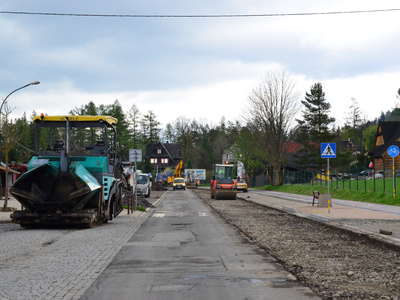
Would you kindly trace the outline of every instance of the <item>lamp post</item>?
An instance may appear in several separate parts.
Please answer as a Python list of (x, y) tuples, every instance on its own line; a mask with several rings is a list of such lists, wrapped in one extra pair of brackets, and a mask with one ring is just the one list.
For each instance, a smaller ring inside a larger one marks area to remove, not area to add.
[[(3, 112), (3, 107), (6, 103), (8, 99), (12, 94), (29, 86), (34, 85), (39, 85), (41, 81), (33, 81), (12, 91), (5, 97), (1, 103), (0, 108), (0, 124), (1, 136), (3, 133), (3, 125), (1, 121), (2, 116)], [(4, 203), (3, 210), (7, 210), (8, 200), (8, 152), (9, 150), (7, 146), (4, 147), (5, 157), (5, 178), (4, 199)]]
[(4, 105), (10, 96), (14, 93), (29, 86), (34, 85), (39, 85), (40, 83), (40, 81), (34, 81), (32, 82), (27, 84), (14, 90), (7, 95), (3, 100), (0, 106), (0, 117), (2, 113), (2, 109)]

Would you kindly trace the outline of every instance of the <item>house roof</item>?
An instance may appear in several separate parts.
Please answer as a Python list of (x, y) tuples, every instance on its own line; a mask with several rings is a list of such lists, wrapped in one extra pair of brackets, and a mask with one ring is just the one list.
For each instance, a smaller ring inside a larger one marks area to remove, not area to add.
[(284, 145), (284, 151), (287, 153), (296, 153), (303, 149), (303, 145), (297, 142), (293, 141), (287, 141)]
[(400, 145), (400, 121), (385, 121), (379, 123), (375, 139), (375, 146), (377, 143), (378, 137), (383, 136), (383, 144), (375, 147), (369, 154), (374, 157), (381, 157), (385, 152), (387, 148), (391, 145)]
[[(146, 149), (146, 153), (145, 157), (147, 158), (154, 157), (154, 158), (167, 157), (171, 159), (172, 160), (178, 160), (182, 158), (180, 144), (174, 143), (164, 143), (158, 142), (160, 143), (154, 143), (147, 145)], [(157, 153), (157, 149), (161, 149), (161, 154)]]

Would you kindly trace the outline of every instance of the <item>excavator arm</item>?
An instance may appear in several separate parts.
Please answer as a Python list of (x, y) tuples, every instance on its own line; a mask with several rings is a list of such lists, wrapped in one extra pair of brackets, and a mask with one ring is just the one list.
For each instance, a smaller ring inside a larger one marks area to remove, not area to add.
[(175, 179), (177, 177), (181, 177), (182, 173), (183, 165), (183, 160), (180, 160), (178, 164), (176, 165), (174, 175)]

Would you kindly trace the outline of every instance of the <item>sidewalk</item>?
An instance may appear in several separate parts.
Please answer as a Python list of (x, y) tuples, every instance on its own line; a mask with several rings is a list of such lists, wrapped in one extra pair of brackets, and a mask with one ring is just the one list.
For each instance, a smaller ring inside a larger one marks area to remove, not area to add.
[[(400, 207), (352, 201), (333, 199), (333, 207), (329, 210), (325, 208), (312, 207), (312, 196), (308, 196), (277, 192), (263, 191), (251, 191), (247, 193), (242, 193), (237, 196), (245, 200), (273, 208), (285, 211), (289, 213), (348, 230), (358, 233), (366, 234), (373, 238), (400, 246)], [(393, 235), (387, 235), (379, 234), (380, 230), (390, 231)]]
[[(371, 210), (385, 212), (392, 214), (400, 215), (400, 206), (387, 205), (356, 201), (336, 199), (332, 199), (333, 201), (333, 205), (337, 205), (353, 207)], [(279, 198), (297, 201), (307, 203), (312, 203), (312, 196), (301, 195), (281, 192), (269, 191), (252, 191), (258, 194), (271, 196)]]

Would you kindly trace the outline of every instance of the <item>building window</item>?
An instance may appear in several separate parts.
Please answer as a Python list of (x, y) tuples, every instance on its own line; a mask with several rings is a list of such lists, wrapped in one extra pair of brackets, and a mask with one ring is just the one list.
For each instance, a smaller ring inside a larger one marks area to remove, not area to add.
[(161, 154), (162, 153), (161, 149), (157, 149), (157, 154)]
[(150, 158), (150, 163), (153, 164), (157, 164), (157, 158)]
[(168, 158), (161, 158), (161, 163), (164, 164), (168, 164)]

